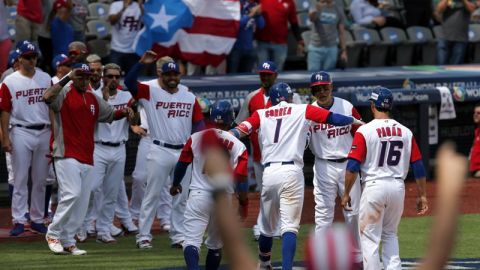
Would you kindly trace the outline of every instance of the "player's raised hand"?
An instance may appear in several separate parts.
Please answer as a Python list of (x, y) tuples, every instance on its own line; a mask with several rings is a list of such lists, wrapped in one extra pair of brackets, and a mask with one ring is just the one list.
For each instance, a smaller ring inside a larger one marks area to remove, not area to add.
[(154, 63), (157, 59), (157, 54), (154, 52), (150, 50), (144, 53), (140, 59), (139, 62), (143, 64), (149, 64)]
[(344, 194), (342, 197), (341, 204), (345, 211), (352, 211), (351, 204), (351, 199), (349, 195), (350, 194)]
[(177, 185), (172, 185), (172, 187), (170, 189), (170, 194), (171, 196), (175, 196), (180, 193), (182, 193), (182, 189), (181, 185), (175, 186)]
[(440, 177), (438, 177), (438, 183), (439, 187), (438, 191), (440, 196), (448, 196), (445, 194), (453, 194), (449, 196), (455, 196), (459, 194), (462, 189), (464, 183), (468, 172), (468, 162), (466, 158), (456, 152), (454, 143), (444, 143), (440, 148), (437, 155), (437, 160), (436, 175)]

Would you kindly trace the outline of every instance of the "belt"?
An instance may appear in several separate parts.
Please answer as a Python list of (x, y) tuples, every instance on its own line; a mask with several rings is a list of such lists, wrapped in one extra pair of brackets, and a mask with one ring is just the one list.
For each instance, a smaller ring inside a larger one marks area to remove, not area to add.
[(113, 147), (117, 147), (121, 145), (125, 144), (125, 142), (108, 142), (98, 141), (100, 142), (96, 142), (94, 143), (101, 144), (107, 146)]
[(27, 129), (38, 130), (42, 130), (46, 128), (48, 128), (51, 126), (48, 124), (42, 124), (26, 126), (24, 125), (16, 124), (12, 126), (25, 128)]
[(162, 142), (158, 140), (153, 140), (153, 144), (154, 144), (168, 148), (173, 149), (181, 149), (185, 146), (182, 144), (178, 144), (178, 145), (166, 143)]
[(280, 163), (280, 165), (294, 165), (294, 161), (286, 161), (282, 162), (269, 162), (265, 163), (264, 167), (266, 167), (264, 168), (268, 167), (274, 163)]
[(327, 159), (327, 161), (338, 163), (342, 163), (348, 160), (346, 159), (348, 158), (341, 158), (337, 159)]

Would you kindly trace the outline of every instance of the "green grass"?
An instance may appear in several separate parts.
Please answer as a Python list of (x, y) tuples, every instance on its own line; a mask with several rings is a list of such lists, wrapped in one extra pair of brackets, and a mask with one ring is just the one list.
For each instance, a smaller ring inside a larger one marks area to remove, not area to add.
[[(167, 234), (155, 235), (153, 243), (154, 247), (152, 250), (143, 251), (136, 249), (134, 237), (121, 237), (116, 245), (96, 244), (93, 239), (89, 239), (87, 243), (79, 244), (79, 247), (88, 251), (88, 256), (69, 256), (53, 255), (49, 250), (45, 241), (29, 242), (13, 242), (0, 244), (0, 269), (116, 269), (156, 269), (171, 266), (184, 266), (182, 250), (176, 249), (170, 249)], [(404, 218), (401, 222), (399, 232), (401, 258), (417, 258), (423, 256), (432, 221), (429, 216), (419, 218)], [(458, 240), (453, 258), (480, 258), (480, 244), (478, 240), (478, 224), (480, 224), (480, 215), (463, 215), (460, 220)], [(296, 258), (297, 262), (303, 260), (303, 244), (312, 225), (306, 225), (301, 228), (299, 236)], [(251, 230), (245, 229), (244, 232), (246, 241), (252, 251), (252, 255), (257, 254), (257, 242), (252, 241)], [(275, 240), (273, 250), (273, 261), (280, 261), (281, 245), (280, 240)], [(201, 257), (201, 263), (203, 263), (206, 250), (202, 248)]]

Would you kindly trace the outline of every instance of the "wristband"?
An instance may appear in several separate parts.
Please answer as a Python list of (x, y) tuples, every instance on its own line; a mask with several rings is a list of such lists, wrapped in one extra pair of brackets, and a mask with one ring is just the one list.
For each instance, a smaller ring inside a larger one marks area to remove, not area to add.
[(71, 72), (70, 72), (59, 81), (58, 84), (63, 87), (70, 81), (70, 76), (69, 76)]

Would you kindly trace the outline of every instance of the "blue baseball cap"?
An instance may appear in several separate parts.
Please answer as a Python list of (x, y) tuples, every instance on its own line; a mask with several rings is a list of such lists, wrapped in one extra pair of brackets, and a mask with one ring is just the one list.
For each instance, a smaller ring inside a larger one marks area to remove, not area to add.
[(258, 68), (257, 71), (259, 73), (277, 73), (277, 68), (276, 64), (272, 61), (266, 61), (262, 63), (261, 63)]
[(51, 64), (53, 69), (56, 70), (58, 66), (62, 65), (66, 65), (65, 66), (69, 64), (70, 60), (67, 55), (63, 54), (57, 54), (53, 59)]
[(391, 109), (393, 105), (393, 96), (392, 92), (388, 88), (382, 87), (378, 87), (372, 91), (371, 95), (369, 100), (373, 101), (376, 108), (383, 110), (387, 110), (387, 111), (391, 110)]
[(161, 70), (162, 73), (173, 72), (180, 73), (178, 65), (174, 62), (167, 62), (162, 65)]
[(30, 54), (38, 54), (38, 52), (36, 47), (33, 43), (26, 41), (28, 42), (23, 42), (17, 49), (19, 56), (22, 56)]
[(327, 85), (332, 84), (332, 79), (329, 73), (322, 71), (318, 72), (316, 72), (311, 75), (310, 84), (311, 87), (319, 85)]
[(75, 63), (72, 67), (73, 70), (77, 70), (76, 73), (87, 74), (92, 74), (92, 73), (88, 65), (89, 64), (83, 63)]
[(14, 50), (10, 52), (8, 59), (8, 67), (13, 67), (13, 65), (18, 58), (19, 55), (18, 54), (17, 50)]

